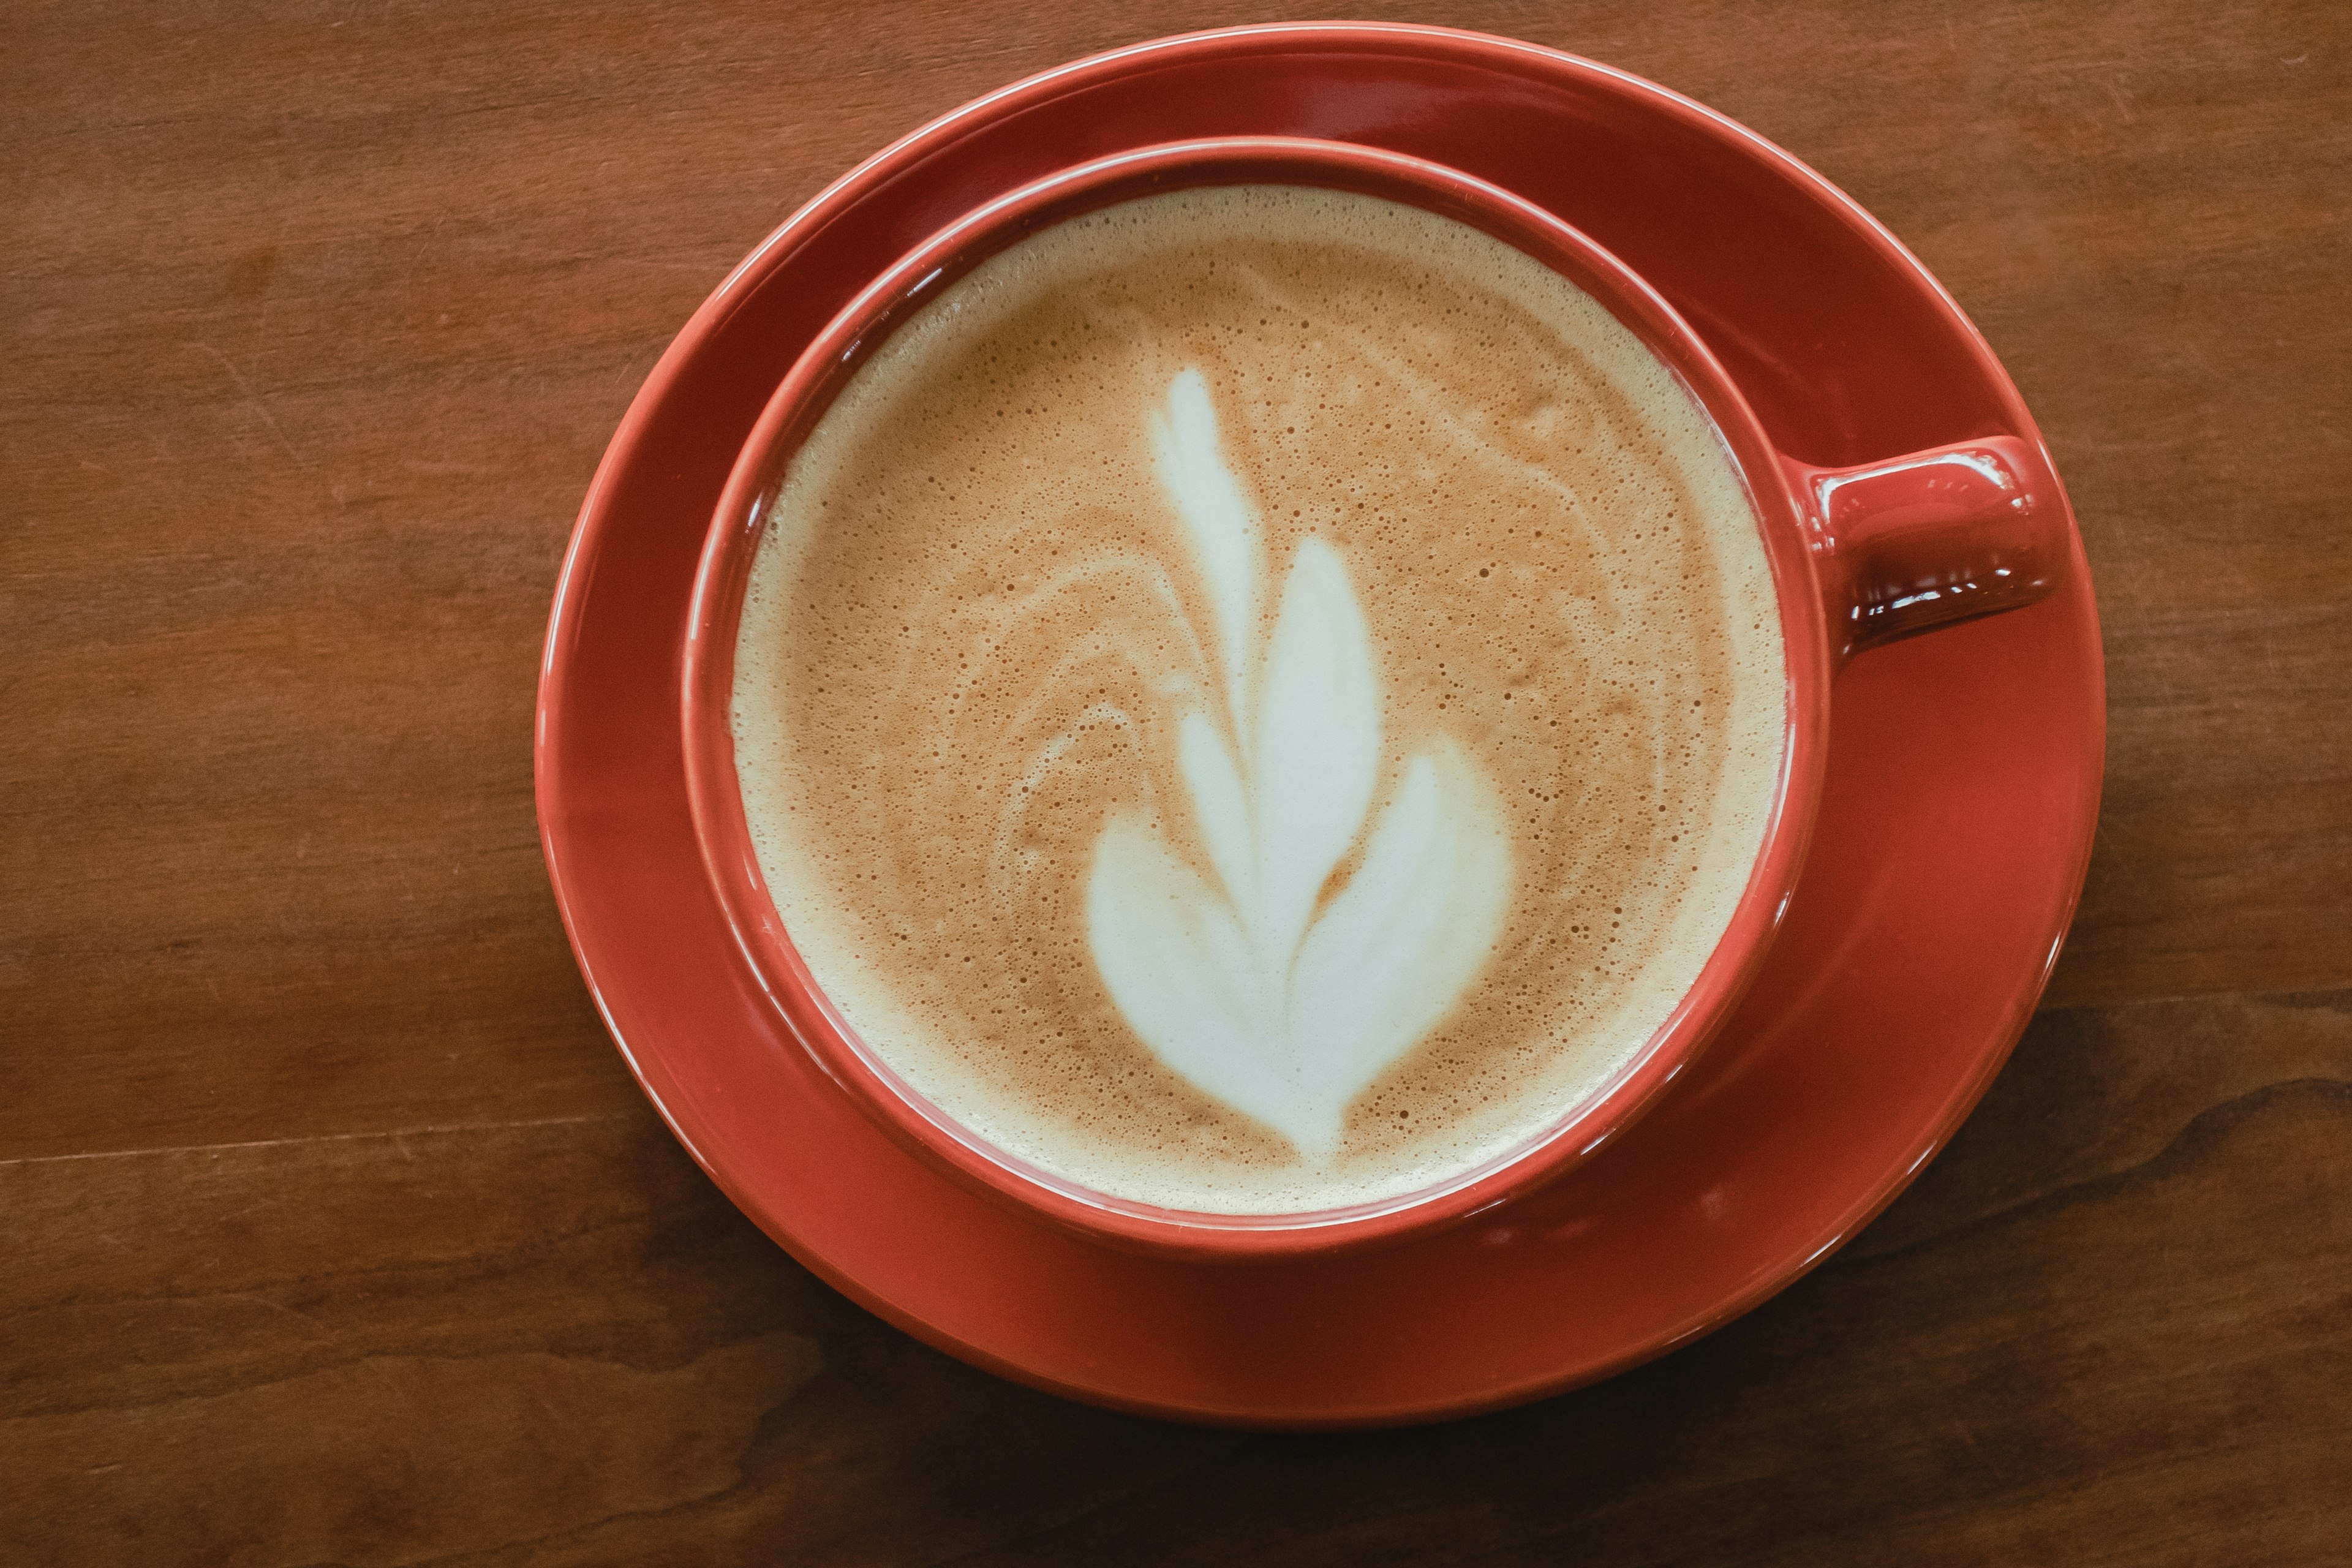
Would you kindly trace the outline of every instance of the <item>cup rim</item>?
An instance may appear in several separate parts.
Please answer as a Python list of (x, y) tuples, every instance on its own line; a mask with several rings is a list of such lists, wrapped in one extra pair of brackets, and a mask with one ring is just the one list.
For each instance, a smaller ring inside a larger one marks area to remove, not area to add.
[[(1760, 968), (1803, 861), (1823, 771), (1832, 656), (1802, 511), (1781, 458), (1736, 384), (1694, 330), (1648, 282), (1570, 224), (1502, 187), (1425, 158), (1316, 137), (1233, 136), (1158, 143), (1072, 164), (971, 209), (940, 228), (875, 278), (815, 336), (775, 388), (740, 452), (708, 528), (692, 589), (680, 667), (681, 727), (689, 808), (705, 869), (741, 958), (797, 1041), (829, 1079), (898, 1142), (991, 1198), (1130, 1248), (1209, 1259), (1278, 1258), (1393, 1242), (1458, 1222), (1563, 1173), (1633, 1124), (1718, 1031)], [(1780, 763), (1760, 848), (1730, 918), (1697, 975), (1664, 1019), (1609, 1079), (1537, 1135), (1427, 1187), (1359, 1205), (1293, 1214), (1231, 1215), (1171, 1209), (1093, 1190), (985, 1142), (922, 1095), (866, 1045), (817, 984), (774, 910), (751, 838), (734, 765), (731, 710), (736, 633), (749, 574), (765, 529), (767, 504), (800, 447), (862, 364), (902, 324), (977, 265), (1034, 233), (1102, 207), (1180, 189), (1234, 184), (1293, 185), (1360, 192), (1448, 216), (1514, 246), (1583, 288), (1668, 366), (1718, 431), (1749, 500), (1780, 611), (1785, 701)]]

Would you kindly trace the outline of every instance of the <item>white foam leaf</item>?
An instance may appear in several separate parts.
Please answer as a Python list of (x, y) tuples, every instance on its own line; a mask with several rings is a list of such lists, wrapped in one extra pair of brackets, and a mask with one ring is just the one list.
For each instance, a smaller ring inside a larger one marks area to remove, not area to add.
[(1088, 929), (1097, 967), (1123, 1016), (1158, 1057), (1205, 1093), (1270, 1125), (1284, 1128), (1292, 1094), (1281, 1077), (1282, 1062), (1262, 1047), (1269, 1002), (1234, 917), (1196, 873), (1171, 851), (1162, 835), (1129, 815), (1113, 816), (1098, 838), (1087, 891)]
[[(1411, 762), (1347, 883), (1323, 898), (1334, 871), (1361, 835), (1381, 773), (1381, 700), (1367, 624), (1338, 551), (1311, 536), (1296, 552), (1261, 669), (1247, 658), (1258, 525), (1237, 481), (1223, 465), (1204, 380), (1189, 369), (1171, 385), (1169, 409), (1152, 428), (1161, 473), (1185, 521), (1220, 627), (1228, 676), (1228, 729), (1194, 710), (1178, 721), (1178, 759), (1196, 839), (1222, 887), (1213, 886), (1157, 826), (1135, 813), (1114, 812), (1097, 840), (1087, 888), (1088, 942), (1113, 1003), (1159, 1059), (1208, 1095), (1277, 1130), (1318, 1163), (1338, 1152), (1349, 1104), (1450, 1012), (1493, 950), (1508, 901), (1512, 870), (1500, 800), (1473, 761), (1445, 737)], [(1242, 742), (1238, 762), (1223, 737)]]
[(1150, 420), (1159, 476), (1187, 528), (1199, 570), (1216, 617), (1230, 703), (1237, 717), (1242, 710), (1247, 652), (1256, 612), (1255, 582), (1259, 531), (1255, 512), (1220, 453), (1218, 425), (1205, 380), (1197, 368), (1186, 368), (1172, 380), (1165, 409)]
[(1358, 872), (1334, 898), (1302, 943), (1288, 991), (1288, 1032), (1302, 1083), (1321, 1086), (1315, 1110), (1334, 1145), (1347, 1103), (1441, 1021), (1489, 956), (1507, 910), (1511, 883), (1508, 845), (1499, 827), (1502, 808), (1490, 785), (1449, 741), (1414, 760), (1397, 795), (1380, 818)]
[(1322, 539), (1310, 537), (1300, 544), (1286, 582), (1261, 679), (1253, 788), (1258, 877), (1255, 905), (1244, 910), (1244, 921), (1268, 965), (1286, 970), (1324, 884), (1360, 829), (1376, 784), (1381, 736), (1380, 708), (1366, 625), (1339, 556)]
[(1227, 898), (1235, 909), (1248, 910), (1256, 906), (1259, 879), (1247, 792), (1221, 737), (1204, 714), (1189, 713), (1179, 726), (1179, 765), (1192, 802), (1198, 826), (1212, 863), (1223, 881)]

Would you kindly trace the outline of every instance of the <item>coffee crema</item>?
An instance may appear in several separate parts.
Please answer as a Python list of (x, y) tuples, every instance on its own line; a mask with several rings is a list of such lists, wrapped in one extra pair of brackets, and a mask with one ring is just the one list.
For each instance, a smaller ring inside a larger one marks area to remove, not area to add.
[(1420, 209), (1365, 195), (1246, 185), (1153, 195), (1060, 224), (990, 259), (918, 313), (859, 369), (793, 462), (769, 512), (738, 632), (732, 707), (737, 770), (756, 854), (784, 925), (831, 1003), (879, 1061), (981, 1140), (1083, 1187), (1176, 1209), (1283, 1215), (1352, 1205), (1420, 1191), (1508, 1153), (1608, 1087), (1670, 1015), (1720, 939), (1762, 846), (1785, 730), (1785, 670), (1769, 570), (1740, 480), (1711, 423), (1661, 361), (1573, 283), (1497, 239)]

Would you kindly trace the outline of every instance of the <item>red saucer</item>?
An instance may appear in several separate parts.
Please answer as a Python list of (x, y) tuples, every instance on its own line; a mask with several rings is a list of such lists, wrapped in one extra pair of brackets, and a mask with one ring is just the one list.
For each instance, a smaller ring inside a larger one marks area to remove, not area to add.
[(732, 947), (698, 858), (684, 794), (675, 666), (705, 524), (740, 444), (795, 353), (864, 281), (957, 213), (1056, 165), (1156, 141), (1244, 132), (1329, 136), (1407, 151), (1482, 175), (1555, 210), (1651, 279), (1717, 350), (1787, 453), (1838, 466), (1977, 436), (2036, 433), (2009, 378), (1935, 279), (1850, 200), (1750, 132), (1652, 84), (1560, 54), (1475, 35), (1393, 26), (1299, 25), (1193, 36), (1102, 56), (1013, 87), (926, 128), (836, 184), (766, 241), (698, 311), (638, 395), (592, 484), (557, 590), (539, 698), (538, 803), (550, 871), (583, 972), (626, 1059), (678, 1137), (732, 1199), (799, 1259), (874, 1312), (973, 1363), (1077, 1399), (1178, 1418), (1259, 1426), (1349, 1426), (1439, 1418), (1512, 1404), (1612, 1374), (1722, 1324), (1797, 1278), (1882, 1209), (1951, 1132), (2005, 1059), (2041, 992), (2079, 891), (2095, 816), (2105, 726), (2102, 660), (2085, 565), (2047, 603), (1866, 654), (1838, 679), (1825, 794), (1807, 868), (1766, 972), (1724, 1036), (1637, 1129), (1562, 1180), (1438, 1237), (1367, 1255), (1272, 1266), (1183, 1265), (1108, 1249), (986, 1203), (900, 1151), (817, 1069)]

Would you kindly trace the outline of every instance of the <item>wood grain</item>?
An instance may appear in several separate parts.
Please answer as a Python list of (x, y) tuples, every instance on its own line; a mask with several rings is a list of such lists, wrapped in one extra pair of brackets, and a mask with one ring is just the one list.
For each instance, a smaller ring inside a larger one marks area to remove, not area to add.
[(2057, 1013), (2038, 1023), (1992, 1100), (1919, 1184), (1855, 1246), (1761, 1311), (1665, 1363), (1531, 1409), (1450, 1426), (1341, 1439), (1237, 1437), (1094, 1413), (1003, 1384), (904, 1340), (800, 1271), (727, 1205), (650, 1118), (632, 1116), (13, 1163), (0, 1175), (19, 1261), (5, 1283), (0, 1507), (40, 1560), (310, 1562), (1277, 1563), (1600, 1561), (2314, 1563), (2352, 1541), (2331, 1431), (2352, 1394), (2352, 992), (2252, 1003), (2211, 1000)]
[(2352, 447), (2340, 411), (2352, 374), (2352, 22), (2333, 4), (1886, 5), (1367, 6), (1571, 47), (1693, 93), (1807, 158), (1909, 240), (1984, 329), (2041, 418), (2079, 511), (2101, 599), (2111, 689), (2110, 772), (2089, 889), (2043, 1018), (1953, 1149), (1833, 1264), (1740, 1324), (1650, 1369), (1533, 1409), (1433, 1430), (1339, 1440), (1241, 1438), (1101, 1415), (998, 1383), (915, 1344), (829, 1293), (755, 1234), (677, 1152), (626, 1078), (570, 964), (535, 845), (529, 769), (532, 682), (554, 569), (597, 452), (672, 331), (760, 236), (844, 168), (923, 120), (1018, 76), (1121, 41), (1258, 16), (1213, 4), (751, 5), (57, 4), (1, 17), (0, 796), (0, 1556), (35, 1562), (2352, 1562), (2352, 1518), (2326, 1466), (2352, 1384)]

